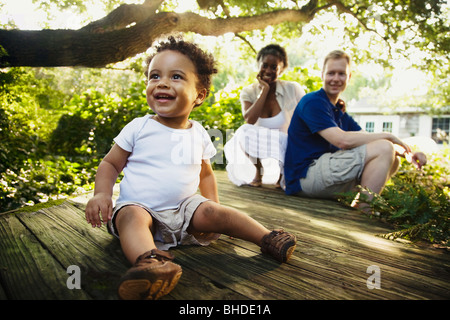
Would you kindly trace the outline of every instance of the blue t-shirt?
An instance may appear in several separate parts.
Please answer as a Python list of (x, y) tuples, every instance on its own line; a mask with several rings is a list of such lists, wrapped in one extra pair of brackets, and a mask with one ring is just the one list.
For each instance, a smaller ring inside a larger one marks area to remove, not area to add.
[(325, 153), (331, 152), (335, 152), (339, 149), (320, 136), (319, 131), (332, 127), (338, 127), (345, 131), (360, 131), (361, 127), (353, 120), (353, 118), (336, 106), (331, 103), (323, 88), (317, 91), (312, 92), (304, 96), (298, 104), (294, 112), (288, 131), (288, 141), (285, 159), (284, 167), (286, 187), (286, 194), (297, 194), (301, 189), (299, 178), (304, 178), (311, 163)]

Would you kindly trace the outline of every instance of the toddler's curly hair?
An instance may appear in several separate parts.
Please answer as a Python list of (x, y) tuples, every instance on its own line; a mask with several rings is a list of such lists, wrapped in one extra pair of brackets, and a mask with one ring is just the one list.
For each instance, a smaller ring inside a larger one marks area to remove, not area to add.
[(154, 46), (156, 52), (148, 57), (147, 56), (146, 62), (145, 75), (148, 80), (148, 69), (151, 62), (155, 55), (166, 50), (171, 50), (179, 52), (188, 57), (193, 63), (197, 72), (199, 90), (204, 88), (207, 90), (206, 95), (207, 97), (210, 93), (212, 75), (217, 73), (216, 63), (213, 55), (204, 51), (196, 44), (170, 36), (167, 41), (163, 41)]

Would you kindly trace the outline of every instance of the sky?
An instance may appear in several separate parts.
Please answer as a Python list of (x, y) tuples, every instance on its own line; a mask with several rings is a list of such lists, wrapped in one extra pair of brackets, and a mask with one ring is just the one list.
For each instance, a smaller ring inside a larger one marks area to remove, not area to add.
[[(38, 9), (38, 4), (33, 4), (32, 0), (6, 0), (0, 12), (0, 24), (4, 24), (11, 20), (16, 24), (19, 29), (26, 30), (39, 30), (43, 28), (43, 24), (47, 19), (46, 13)], [(392, 85), (389, 94), (393, 96), (401, 96), (410, 93), (412, 87), (414, 93), (419, 95), (426, 93), (426, 85), (423, 84), (426, 79), (425, 74), (419, 71), (410, 69), (406, 66), (397, 65), (392, 81)], [(59, 12), (55, 15), (55, 19), (51, 24), (52, 29), (78, 29), (86, 23), (80, 17), (80, 16), (69, 11)], [(359, 66), (359, 70), (369, 76), (379, 75), (383, 76), (383, 70), (369, 64), (365, 65)], [(179, 5), (175, 11), (180, 12), (188, 11), (191, 7), (196, 6), (196, 0), (180, 0)], [(101, 18), (106, 14), (100, 9), (92, 5), (87, 9), (93, 20)], [(329, 47), (333, 47), (333, 36), (326, 37)]]

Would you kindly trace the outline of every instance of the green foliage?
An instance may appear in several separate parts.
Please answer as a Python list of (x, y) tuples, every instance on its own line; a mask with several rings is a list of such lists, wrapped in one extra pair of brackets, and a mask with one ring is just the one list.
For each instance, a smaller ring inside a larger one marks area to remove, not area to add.
[(0, 72), (0, 136), (0, 205), (1, 211), (9, 210), (25, 204), (32, 204), (62, 195), (70, 194), (92, 181), (92, 173), (88, 170), (97, 164), (93, 159), (91, 166), (84, 166), (82, 162), (69, 162), (63, 157), (48, 154), (48, 141), (57, 119), (61, 115), (60, 111), (55, 111), (61, 103), (61, 94), (55, 90), (52, 84), (53, 79), (40, 73), (40, 69), (13, 68), (6, 72)]
[[(381, 236), (391, 239), (402, 238), (413, 241), (418, 240), (425, 240), (440, 245), (450, 247), (449, 237), (450, 211), (450, 148), (446, 147), (441, 151), (431, 155), (426, 166), (419, 170), (415, 169), (413, 165), (403, 160), (400, 171), (393, 177), (380, 195), (375, 194), (370, 204), (372, 211), (378, 213), (395, 227), (395, 231)], [(341, 201), (349, 204), (354, 197), (356, 193), (349, 193), (342, 196)]]
[(284, 73), (280, 78), (280, 79), (289, 81), (293, 81), (298, 83), (302, 85), (306, 93), (319, 90), (322, 86), (322, 81), (320, 77), (311, 75), (311, 71), (306, 68), (300, 67), (296, 67), (292, 70)]
[(103, 94), (96, 90), (88, 90), (80, 95), (76, 95), (67, 103), (66, 108), (71, 111), (60, 118), (58, 125), (51, 135), (50, 144), (50, 149), (53, 153), (70, 157), (77, 156), (83, 156), (87, 157), (98, 156), (104, 156), (109, 150), (112, 144), (113, 139), (128, 122), (137, 117), (143, 116), (151, 111), (147, 104), (144, 92), (145, 88), (144, 83), (134, 84), (130, 86), (129, 90), (124, 97), (119, 96), (113, 93), (109, 94)]
[[(7, 168), (16, 169), (31, 155), (35, 155), (41, 150), (45, 140), (51, 130), (51, 124), (55, 118), (54, 113), (41, 107), (41, 104), (49, 99), (42, 99), (42, 95), (48, 88), (48, 84), (43, 81), (38, 81), (34, 75), (22, 68), (15, 68), (6, 73), (0, 73), (0, 110), (0, 173), (5, 171)], [(52, 94), (52, 89), (47, 91)]]
[(191, 114), (191, 118), (202, 123), (206, 130), (213, 129), (220, 129), (224, 134), (226, 130), (237, 130), (244, 122), (241, 110), (241, 105), (239, 99), (239, 93), (243, 86), (238, 86), (231, 89), (226, 88), (218, 92), (212, 97), (206, 101), (199, 107), (193, 110)]
[(63, 157), (50, 155), (40, 159), (28, 159), (24, 161), (18, 170), (14, 170), (8, 169), (4, 172), (0, 173), (0, 203), (2, 211), (10, 210), (23, 205), (32, 205), (52, 199), (57, 199), (75, 193), (79, 193), (92, 188), (92, 182), (95, 178), (96, 167), (98, 166), (98, 159), (93, 159), (87, 163), (72, 162), (67, 160)]

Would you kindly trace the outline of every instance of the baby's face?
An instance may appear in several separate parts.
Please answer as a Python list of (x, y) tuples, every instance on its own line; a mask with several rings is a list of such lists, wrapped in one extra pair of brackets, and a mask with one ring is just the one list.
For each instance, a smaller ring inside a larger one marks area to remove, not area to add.
[(198, 78), (196, 69), (192, 61), (185, 55), (177, 51), (165, 50), (154, 56), (149, 66), (149, 77), (146, 91), (147, 97), (147, 101), (152, 110), (161, 118), (166, 118), (175, 120), (188, 119), (190, 113), (195, 105), (200, 104), (205, 98), (205, 90), (198, 90), (197, 87)]

